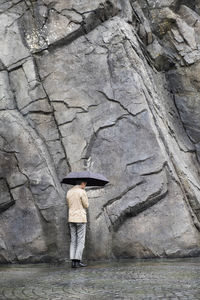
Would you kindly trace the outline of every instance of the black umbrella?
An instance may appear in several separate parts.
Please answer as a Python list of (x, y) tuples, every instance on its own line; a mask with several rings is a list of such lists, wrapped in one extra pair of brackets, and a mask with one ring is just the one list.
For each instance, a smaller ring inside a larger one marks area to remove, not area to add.
[(102, 175), (97, 173), (93, 173), (89, 171), (83, 171), (79, 172), (71, 172), (63, 179), (61, 183), (69, 184), (74, 185), (76, 184), (77, 180), (82, 180), (87, 182), (87, 186), (103, 186), (109, 182), (107, 178)]

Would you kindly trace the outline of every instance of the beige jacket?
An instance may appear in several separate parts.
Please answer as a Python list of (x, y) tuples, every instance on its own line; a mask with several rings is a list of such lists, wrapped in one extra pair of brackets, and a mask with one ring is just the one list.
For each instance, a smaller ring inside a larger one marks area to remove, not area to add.
[(75, 185), (73, 188), (69, 189), (66, 196), (68, 207), (68, 222), (82, 223), (86, 223), (87, 221), (86, 210), (89, 206), (88, 198), (85, 190), (80, 187), (80, 185)]

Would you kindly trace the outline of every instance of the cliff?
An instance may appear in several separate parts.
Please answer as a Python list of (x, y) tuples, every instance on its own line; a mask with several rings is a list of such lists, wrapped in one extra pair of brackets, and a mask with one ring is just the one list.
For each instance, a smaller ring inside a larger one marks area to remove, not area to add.
[(101, 1), (57, 0), (19, 1), (14, 0), (1, 2), (0, 7), (1, 18), (0, 35), (0, 205), (0, 262), (36, 262), (68, 258), (69, 237), (67, 223), (67, 210), (65, 198), (67, 187), (59, 183), (68, 172), (86, 169), (104, 174), (111, 182), (104, 188), (89, 188), (88, 193), (90, 204), (88, 216), (89, 220), (85, 256), (90, 259), (100, 259), (116, 257), (179, 257), (200, 255), (200, 182), (199, 177), (200, 141), (200, 6), (197, 1), (177, 0), (119, 0)]

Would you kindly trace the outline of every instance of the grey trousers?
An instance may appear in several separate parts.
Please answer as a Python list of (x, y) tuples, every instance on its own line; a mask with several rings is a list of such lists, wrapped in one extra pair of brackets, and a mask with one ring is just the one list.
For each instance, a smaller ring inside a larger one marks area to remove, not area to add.
[(70, 245), (70, 257), (71, 261), (73, 259), (81, 260), (82, 258), (82, 254), (84, 249), (85, 243), (86, 225), (86, 223), (74, 223), (70, 222), (69, 224), (71, 240)]

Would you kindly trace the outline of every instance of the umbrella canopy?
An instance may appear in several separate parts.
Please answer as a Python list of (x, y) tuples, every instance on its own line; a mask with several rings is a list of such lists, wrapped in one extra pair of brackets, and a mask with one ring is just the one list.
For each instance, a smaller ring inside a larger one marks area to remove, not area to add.
[(103, 186), (109, 182), (107, 178), (102, 175), (97, 173), (93, 173), (89, 171), (82, 171), (80, 172), (71, 172), (64, 178), (63, 179), (61, 183), (69, 184), (74, 185), (76, 184), (77, 180), (82, 180), (87, 182), (87, 186)]

